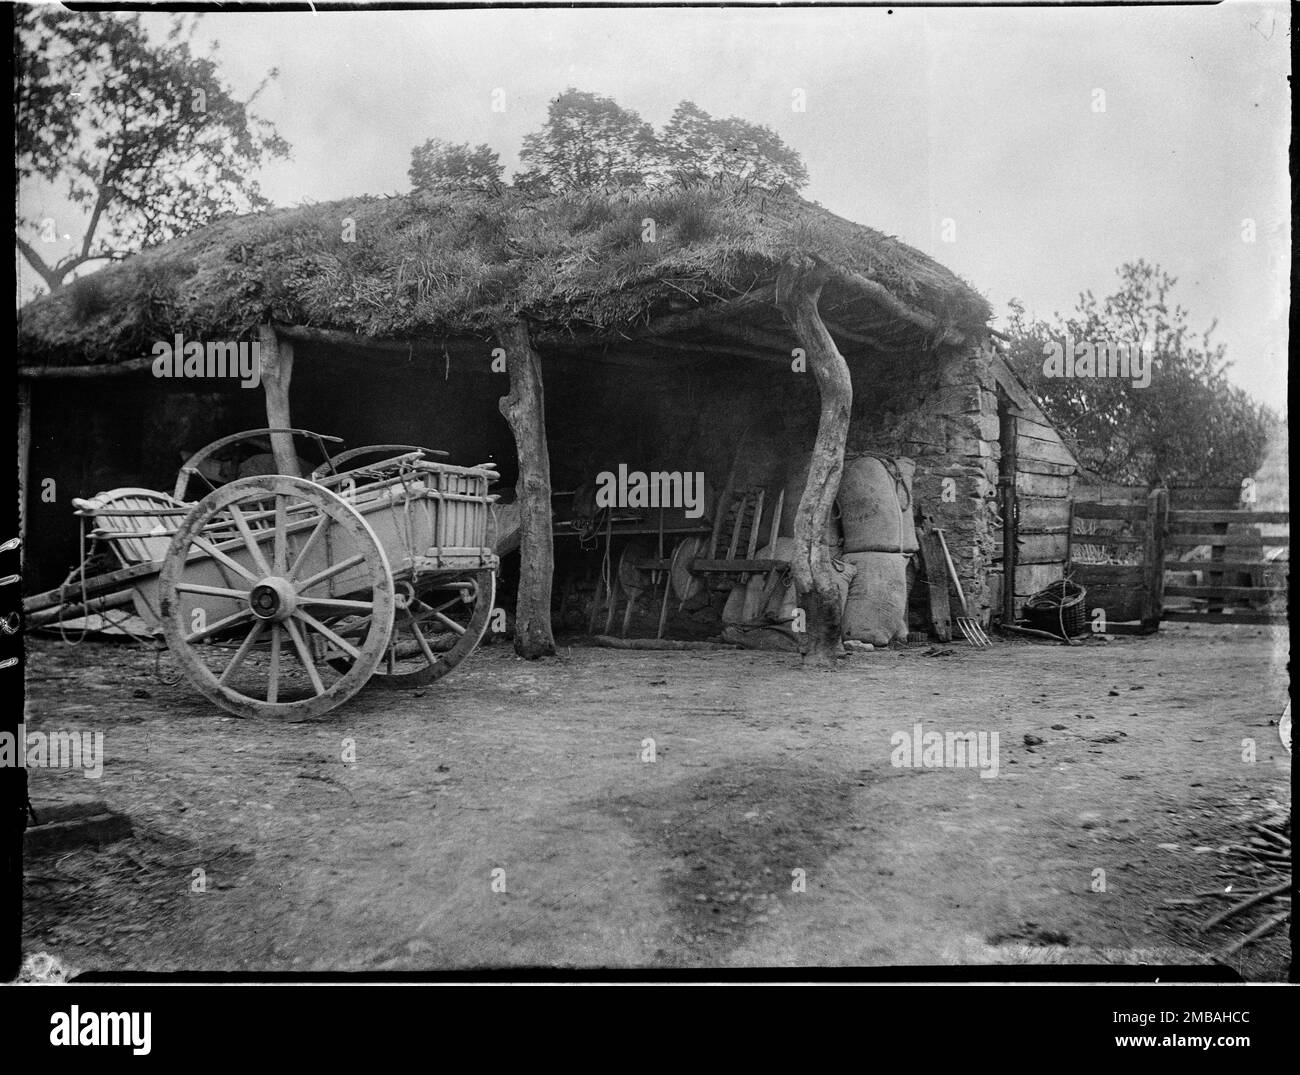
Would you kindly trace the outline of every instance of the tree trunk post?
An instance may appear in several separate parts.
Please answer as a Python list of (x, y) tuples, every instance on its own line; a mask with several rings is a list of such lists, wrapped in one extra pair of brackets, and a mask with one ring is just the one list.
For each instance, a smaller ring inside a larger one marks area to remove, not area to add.
[(824, 538), (841, 479), (852, 400), (852, 385), (848, 367), (818, 313), (818, 300), (825, 277), (808, 258), (784, 268), (779, 283), (779, 305), (807, 359), (819, 391), (821, 403), (819, 421), (806, 485), (794, 518), (794, 549), (792, 571), (800, 604), (805, 613), (806, 629), (801, 648), (806, 666), (832, 667), (837, 657), (843, 656), (841, 599)]
[[(270, 324), (259, 325), (259, 344), (261, 379), (265, 395), (268, 427), (287, 428), (292, 427), (289, 398), (289, 391), (293, 366), (293, 345), (289, 340), (280, 338)], [(272, 452), (278, 473), (301, 478), (297, 454), (291, 433), (271, 434)]]
[(499, 409), (509, 424), (516, 444), (519, 470), (517, 498), (520, 509), (520, 567), (514, 644), (516, 653), (529, 660), (556, 653), (551, 621), (551, 599), (554, 564), (550, 475), (540, 358), (532, 346), (527, 326), (517, 321), (500, 325), (495, 332), (506, 353), (506, 364), (511, 391), (499, 400)]

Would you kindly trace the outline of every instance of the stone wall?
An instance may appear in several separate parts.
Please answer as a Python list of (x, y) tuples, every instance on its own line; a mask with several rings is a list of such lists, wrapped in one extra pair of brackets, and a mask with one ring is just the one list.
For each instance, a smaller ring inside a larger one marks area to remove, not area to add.
[(874, 451), (910, 457), (916, 462), (913, 493), (917, 512), (943, 531), (973, 614), (986, 620), (990, 605), (988, 579), (995, 553), (995, 533), (998, 520), (997, 493), (999, 449), (996, 387), (991, 368), (993, 352), (987, 345), (929, 355), (866, 360), (853, 363), (854, 404), (848, 444), (849, 451)]

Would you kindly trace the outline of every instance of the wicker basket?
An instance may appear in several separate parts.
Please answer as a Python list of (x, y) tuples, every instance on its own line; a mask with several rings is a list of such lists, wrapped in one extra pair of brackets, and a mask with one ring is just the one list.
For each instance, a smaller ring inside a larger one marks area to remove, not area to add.
[(1027, 599), (1024, 605), (1024, 616), (1030, 626), (1038, 630), (1065, 637), (1073, 637), (1088, 633), (1089, 627), (1086, 605), (1086, 589), (1070, 580), (1060, 580), (1039, 591)]

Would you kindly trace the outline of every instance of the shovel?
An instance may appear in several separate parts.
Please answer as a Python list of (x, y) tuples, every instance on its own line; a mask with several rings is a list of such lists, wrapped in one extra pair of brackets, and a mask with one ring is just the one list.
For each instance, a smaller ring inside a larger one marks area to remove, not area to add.
[(957, 625), (965, 639), (974, 647), (983, 647), (990, 645), (990, 640), (978, 622), (971, 617), (964, 593), (944, 537), (944, 530), (935, 527), (934, 532), (938, 539), (948, 571), (958, 598), (961, 615), (956, 618)]

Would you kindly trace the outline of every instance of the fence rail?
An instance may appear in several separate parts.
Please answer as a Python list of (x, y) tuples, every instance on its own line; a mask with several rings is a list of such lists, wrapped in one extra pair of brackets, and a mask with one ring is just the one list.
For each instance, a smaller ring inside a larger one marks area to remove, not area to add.
[[(1112, 625), (1127, 624), (1136, 631), (1154, 631), (1161, 621), (1260, 624), (1285, 624), (1289, 569), (1289, 511), (1260, 511), (1222, 506), (1222, 490), (1173, 490), (1176, 506), (1170, 505), (1170, 490), (1087, 490), (1077, 492), (1069, 529), (1069, 569), (1072, 577), (1089, 591), (1089, 610), (1104, 609), (1104, 622)], [(1286, 526), (1288, 533), (1268, 534), (1262, 529)]]

